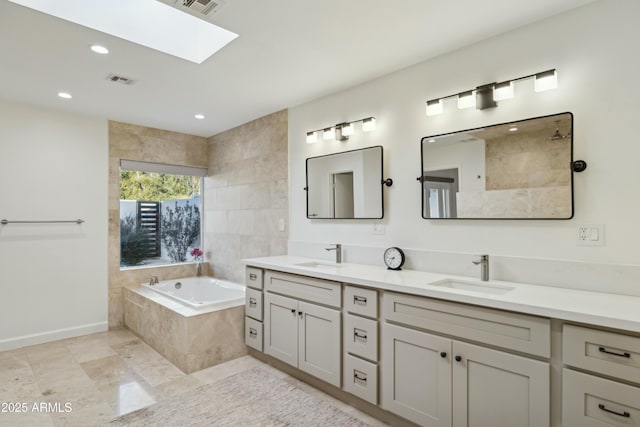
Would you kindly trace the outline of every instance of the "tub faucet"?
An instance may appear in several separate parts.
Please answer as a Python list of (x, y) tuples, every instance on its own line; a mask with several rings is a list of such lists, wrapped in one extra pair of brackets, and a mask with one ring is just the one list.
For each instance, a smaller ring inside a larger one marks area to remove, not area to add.
[(149, 285), (152, 286), (159, 283), (158, 278), (157, 276), (150, 276), (149, 279)]
[(481, 265), (481, 281), (488, 281), (489, 279), (489, 255), (480, 255), (480, 259), (477, 261), (471, 261), (476, 265)]
[(324, 249), (327, 251), (336, 251), (336, 263), (341, 263), (342, 261), (342, 245), (340, 244), (335, 244), (335, 246), (333, 247), (329, 247)]
[(200, 262), (198, 262), (196, 266), (196, 276), (198, 277), (202, 276), (202, 267)]

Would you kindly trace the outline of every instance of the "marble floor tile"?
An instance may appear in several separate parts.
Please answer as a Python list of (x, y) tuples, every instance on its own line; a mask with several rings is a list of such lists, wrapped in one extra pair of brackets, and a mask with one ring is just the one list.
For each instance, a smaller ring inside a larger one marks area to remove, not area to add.
[(107, 335), (102, 333), (98, 334), (93, 334), (81, 337), (69, 339), (64, 341), (65, 345), (76, 361), (80, 363), (101, 358), (108, 356), (116, 355), (116, 353), (111, 346)]
[(260, 361), (250, 356), (244, 356), (239, 358), (195, 372), (190, 375), (200, 380), (204, 384), (210, 384), (233, 375), (250, 369), (256, 366), (267, 366)]
[(117, 355), (127, 362), (126, 363), (142, 376), (150, 385), (154, 386), (183, 377), (185, 374), (149, 346), (140, 340), (126, 342), (121, 345), (115, 345), (113, 347)]
[[(113, 418), (153, 404), (161, 400), (176, 398), (203, 385), (212, 383), (259, 366), (295, 383), (296, 379), (250, 356), (245, 356), (187, 375), (183, 373), (127, 329), (118, 329), (110, 331), (0, 353), (0, 401), (27, 402), (28, 411), (22, 413), (0, 414), (0, 427), (29, 426), (39, 427), (60, 426), (84, 427), (105, 425)], [(384, 424), (304, 383), (296, 383), (299, 387), (373, 426), (383, 426)], [(70, 411), (66, 411), (66, 404), (70, 405)]]
[(152, 386), (147, 383), (135, 369), (131, 368), (125, 360), (118, 356), (109, 356), (104, 358), (82, 363), (82, 367), (93, 382), (97, 388), (114, 411), (116, 415), (121, 415), (143, 407), (147, 406), (156, 402), (156, 393)]

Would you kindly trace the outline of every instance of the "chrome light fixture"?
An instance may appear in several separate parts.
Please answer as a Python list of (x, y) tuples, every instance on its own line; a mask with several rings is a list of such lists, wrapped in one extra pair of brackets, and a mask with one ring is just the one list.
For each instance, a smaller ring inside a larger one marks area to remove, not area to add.
[(450, 98), (457, 98), (457, 104), (459, 109), (474, 107), (479, 110), (497, 107), (497, 101), (513, 98), (514, 94), (514, 82), (534, 78), (534, 88), (535, 92), (539, 92), (557, 88), (557, 71), (554, 69), (549, 70), (512, 79), (497, 83), (490, 83), (478, 86), (474, 89), (468, 90), (439, 98), (432, 99), (427, 101), (426, 112), (426, 116), (432, 116), (440, 114), (444, 111), (444, 100)]
[(306, 143), (314, 143), (318, 141), (318, 133), (322, 133), (323, 139), (328, 140), (344, 141), (348, 140), (350, 136), (354, 135), (355, 131), (355, 123), (362, 122), (362, 132), (368, 132), (376, 129), (376, 121), (374, 117), (369, 117), (349, 122), (339, 123), (332, 127), (328, 127), (316, 130), (306, 132)]

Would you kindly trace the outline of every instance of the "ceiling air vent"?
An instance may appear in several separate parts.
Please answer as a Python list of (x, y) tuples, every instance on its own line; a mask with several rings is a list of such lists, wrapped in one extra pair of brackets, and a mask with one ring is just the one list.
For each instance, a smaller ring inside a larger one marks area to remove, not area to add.
[(223, 0), (158, 0), (164, 3), (203, 19), (209, 18), (218, 12), (225, 4)]
[(127, 85), (129, 86), (134, 84), (135, 82), (136, 81), (130, 78), (114, 74), (109, 74), (106, 79), (112, 82)]

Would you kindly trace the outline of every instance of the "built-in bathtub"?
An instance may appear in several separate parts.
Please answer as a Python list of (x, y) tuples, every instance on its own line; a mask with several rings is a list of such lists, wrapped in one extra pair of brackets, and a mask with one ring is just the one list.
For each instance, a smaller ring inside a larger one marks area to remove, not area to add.
[(239, 284), (209, 277), (192, 277), (161, 281), (153, 285), (146, 283), (136, 287), (124, 288), (124, 323), (145, 342), (186, 373), (194, 372), (241, 356), (247, 353), (244, 343), (244, 318), (245, 286)]

